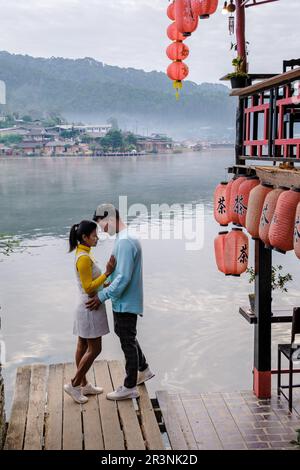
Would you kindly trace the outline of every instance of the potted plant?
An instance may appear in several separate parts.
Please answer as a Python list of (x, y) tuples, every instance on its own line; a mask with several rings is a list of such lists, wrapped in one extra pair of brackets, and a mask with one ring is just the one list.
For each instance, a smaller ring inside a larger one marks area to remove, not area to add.
[[(271, 281), (272, 291), (277, 289), (285, 293), (289, 291), (286, 286), (288, 282), (290, 282), (294, 279), (290, 273), (284, 274), (282, 272), (283, 267), (280, 265), (272, 266), (272, 276)], [(255, 280), (255, 271), (253, 267), (247, 268), (247, 272), (249, 275), (249, 283), (253, 283)], [(250, 305), (252, 312), (255, 312), (255, 294), (249, 294), (249, 299)]]
[(243, 71), (244, 61), (244, 59), (240, 56), (238, 56), (232, 60), (232, 64), (235, 69), (235, 71), (227, 75), (227, 78), (231, 80), (231, 85), (233, 89), (238, 88), (242, 88), (246, 86), (249, 77), (247, 73)]

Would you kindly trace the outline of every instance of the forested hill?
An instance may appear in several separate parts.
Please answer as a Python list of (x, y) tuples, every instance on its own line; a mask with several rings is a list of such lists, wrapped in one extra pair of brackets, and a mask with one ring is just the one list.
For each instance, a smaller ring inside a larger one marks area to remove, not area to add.
[(61, 58), (35, 58), (25, 55), (17, 55), (6, 52), (0, 52), (0, 79), (6, 82), (8, 110), (23, 113), (59, 113), (69, 119), (104, 122), (111, 117), (117, 118), (121, 126), (130, 129), (138, 128), (140, 132), (147, 128), (149, 132), (167, 132), (174, 136), (183, 137), (211, 134), (226, 136), (229, 128), (233, 127), (235, 103), (234, 99), (230, 98), (228, 88), (222, 85), (204, 83), (200, 85), (186, 81), (179, 101), (176, 102), (171, 81), (161, 72), (146, 72), (139, 70), (106, 65), (91, 58), (73, 60)]

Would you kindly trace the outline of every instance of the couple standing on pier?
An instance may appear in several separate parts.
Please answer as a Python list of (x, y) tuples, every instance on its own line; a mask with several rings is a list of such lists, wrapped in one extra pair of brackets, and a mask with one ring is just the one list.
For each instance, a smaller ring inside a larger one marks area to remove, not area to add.
[[(124, 383), (114, 391), (106, 395), (108, 400), (120, 400), (138, 398), (139, 394), (137, 387), (154, 376), (147, 363), (136, 337), (137, 333), (137, 317), (143, 315), (143, 291), (142, 252), (139, 240), (129, 234), (127, 226), (123, 222), (117, 209), (112, 204), (102, 204), (96, 210), (93, 221), (84, 221), (73, 226), (70, 232), (70, 252), (76, 250), (75, 261), (75, 267), (80, 293), (80, 302), (75, 313), (74, 328), (73, 332), (78, 338), (76, 357), (77, 372), (70, 384), (64, 385), (64, 390), (73, 398), (76, 403), (82, 404), (88, 401), (87, 395), (94, 395), (103, 393), (103, 389), (87, 382), (86, 375), (100, 353), (102, 349), (102, 336), (109, 333), (105, 302), (110, 299), (112, 303), (115, 333), (119, 338), (126, 362), (126, 375)], [(96, 246), (98, 242), (97, 228), (102, 231), (116, 237), (113, 253), (106, 267), (106, 272), (102, 275), (91, 253), (91, 248)]]

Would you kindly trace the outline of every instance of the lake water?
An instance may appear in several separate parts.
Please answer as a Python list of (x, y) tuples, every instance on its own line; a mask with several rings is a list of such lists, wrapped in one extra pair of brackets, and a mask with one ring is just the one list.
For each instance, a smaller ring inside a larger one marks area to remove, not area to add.
[[(204, 206), (204, 246), (200, 249), (187, 251), (187, 240), (165, 239), (153, 240), (143, 237), (145, 296), (145, 315), (139, 322), (139, 339), (156, 376), (149, 386), (151, 392), (162, 389), (184, 392), (227, 391), (252, 388), (253, 328), (238, 313), (239, 306), (247, 304), (247, 294), (253, 291), (246, 276), (239, 278), (226, 278), (217, 271), (214, 260), (213, 241), (219, 229), (212, 216), (212, 197), (215, 186), (226, 176), (225, 168), (233, 163), (233, 149), (186, 154), (123, 158), (17, 159), (0, 159), (0, 232), (15, 234), (22, 239), (22, 249), (0, 262), (0, 299), (2, 323), (1, 338), (6, 344), (6, 363), (4, 369), (8, 407), (10, 406), (16, 368), (24, 364), (40, 362), (49, 363), (72, 360), (76, 341), (72, 334), (73, 313), (77, 300), (77, 288), (74, 275), (73, 256), (67, 253), (67, 235), (70, 226), (84, 218), (90, 218), (99, 203), (109, 201), (117, 205), (120, 194), (128, 197), (128, 205), (142, 203), (150, 210), (152, 204), (198, 204)], [(275, 254), (273, 262), (282, 264), (295, 277), (287, 295), (274, 294), (275, 305), (299, 306), (299, 260), (290, 252), (287, 256)], [(117, 337), (112, 334), (104, 339), (103, 359), (122, 359), (122, 354)], [(132, 225), (143, 235), (150, 228), (160, 227), (161, 221), (154, 213), (132, 221)], [(112, 249), (113, 241), (104, 238), (94, 252), (103, 266)], [(288, 339), (290, 326), (273, 326), (273, 348), (280, 341)], [(195, 214), (187, 209), (184, 216), (192, 222)], [(174, 215), (174, 227), (181, 223), (180, 214)], [(110, 325), (112, 318), (109, 306)], [(253, 263), (253, 244), (251, 258)]]

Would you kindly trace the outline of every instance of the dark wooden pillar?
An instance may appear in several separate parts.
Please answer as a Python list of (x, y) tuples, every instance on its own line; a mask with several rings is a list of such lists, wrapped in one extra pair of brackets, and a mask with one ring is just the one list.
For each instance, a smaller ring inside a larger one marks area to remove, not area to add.
[(272, 305), (272, 291), (271, 287), (272, 265), (272, 251), (265, 248), (262, 240), (255, 240), (255, 310), (257, 318), (257, 323), (255, 324), (254, 343), (254, 392), (258, 398), (271, 398), (271, 327)]
[(240, 97), (238, 104), (236, 114), (236, 132), (235, 155), (235, 161), (236, 165), (244, 164), (245, 166), (245, 160), (241, 160), (240, 158), (243, 154), (244, 146), (243, 148), (244, 138), (244, 128), (245, 122), (244, 115), (245, 99), (241, 98)]

